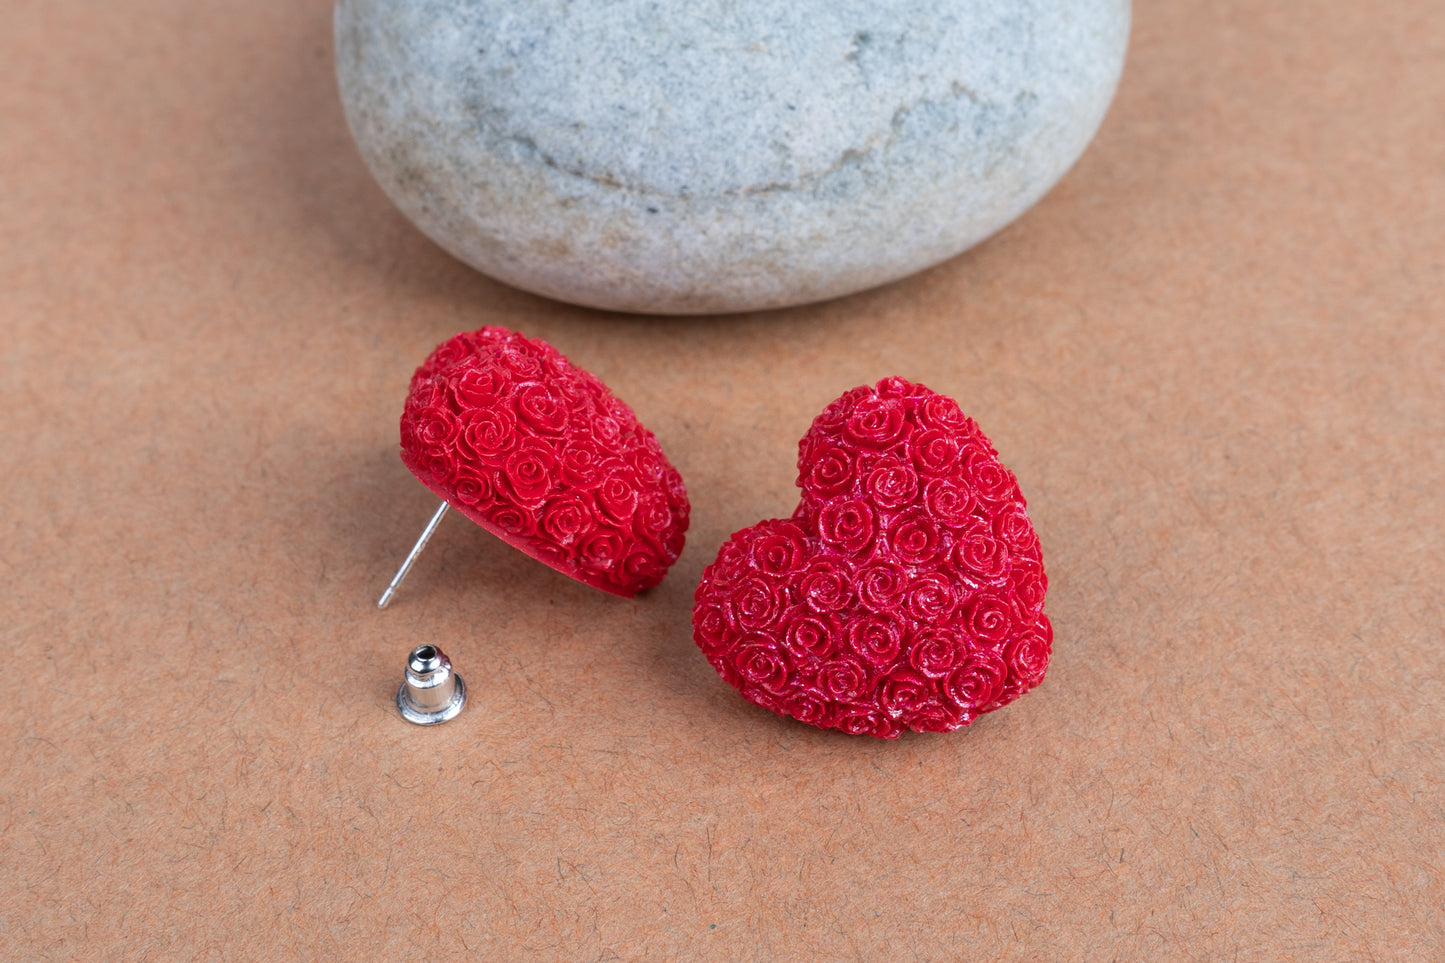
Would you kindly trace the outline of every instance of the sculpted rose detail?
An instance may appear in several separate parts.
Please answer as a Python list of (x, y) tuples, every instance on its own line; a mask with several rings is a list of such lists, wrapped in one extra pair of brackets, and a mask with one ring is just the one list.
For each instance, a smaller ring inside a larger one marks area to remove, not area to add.
[(416, 431), (416, 436), (420, 444), (431, 450), (448, 448), (454, 441), (460, 429), (460, 423), (454, 413), (447, 409), (439, 406), (433, 406), (422, 412)]
[(901, 565), (885, 560), (879, 560), (870, 563), (858, 572), (856, 578), (858, 597), (863, 606), (876, 612), (889, 612), (895, 608), (895, 600), (904, 590), (906, 575)]
[(566, 407), (558, 392), (541, 383), (534, 382), (525, 385), (517, 391), (516, 404), (519, 415), (530, 425), (540, 433), (551, 435), (559, 435), (566, 429), (568, 420)]
[(866, 490), (873, 503), (882, 509), (897, 510), (912, 503), (915, 499), (918, 491), (918, 479), (913, 469), (892, 459), (878, 461), (868, 476)]
[(609, 518), (620, 524), (635, 516), (638, 502), (638, 496), (626, 467), (620, 464), (605, 466), (606, 473), (596, 489), (597, 503)]
[(737, 662), (738, 670), (742, 678), (768, 691), (777, 692), (787, 684), (788, 668), (770, 645), (762, 644), (743, 645), (739, 650)]
[(1002, 542), (1022, 557), (1038, 555), (1038, 537), (1024, 512), (1015, 507), (1011, 507), (997, 514), (994, 521), (994, 533)]
[(883, 703), (886, 710), (895, 717), (910, 714), (931, 704), (936, 704), (936, 694), (926, 678), (900, 670), (889, 675), (883, 685)]
[(880, 396), (860, 400), (845, 423), (845, 436), (856, 444), (866, 448), (879, 449), (888, 448), (901, 438), (906, 426), (904, 406), (897, 399)]
[(1014, 568), (1011, 580), (1015, 588), (1012, 600), (1015, 605), (1015, 617), (1025, 621), (1042, 610), (1046, 589), (1046, 582), (1041, 564), (1029, 559), (1018, 560)]
[(1046, 670), (1051, 652), (1052, 626), (1043, 619), (1036, 627), (1009, 641), (1004, 648), (1003, 657), (1009, 668), (1014, 687), (1019, 692), (1026, 691), (1041, 681)]
[(574, 578), (614, 594), (629, 596), (659, 583), (682, 549), (690, 511), (682, 479), (633, 412), (590, 373), (572, 365), (554, 347), (496, 326), (456, 336), (437, 348), (414, 374), (400, 425), (402, 460), (420, 480), (459, 511), (518, 548)]
[(542, 529), (560, 546), (567, 546), (579, 537), (589, 534), (596, 525), (593, 511), (585, 499), (578, 494), (568, 494), (557, 498), (547, 505), (543, 515)]
[(887, 618), (875, 615), (861, 617), (850, 623), (847, 630), (847, 637), (850, 649), (866, 664), (881, 669), (886, 669), (894, 663), (900, 651), (902, 634), (897, 624)]
[(500, 478), (510, 490), (516, 504), (533, 508), (539, 507), (556, 488), (555, 472), (557, 461), (555, 453), (551, 447), (536, 441), (530, 441), (509, 455), (504, 466), (504, 471)]
[(726, 645), (732, 636), (728, 628), (727, 619), (720, 607), (710, 606), (694, 614), (694, 631), (709, 646), (716, 649)]
[(515, 418), (509, 410), (494, 408), (469, 410), (461, 419), (461, 431), (456, 444), (457, 452), (469, 460), (495, 468), (505, 463), (507, 457), (520, 442)]
[(819, 497), (828, 497), (841, 494), (851, 488), (853, 481), (854, 466), (852, 454), (846, 449), (838, 446), (829, 446), (815, 454), (806, 475), (800, 479), (800, 485)]
[(518, 538), (529, 538), (536, 533), (536, 519), (534, 514), (517, 505), (505, 501), (492, 506), (484, 515), (488, 523), (486, 527), (495, 532)]
[(736, 624), (743, 628), (754, 628), (768, 625), (778, 610), (779, 600), (768, 582), (758, 577), (750, 577), (738, 586), (732, 594), (732, 608)]
[(829, 660), (818, 667), (816, 671), (817, 687), (830, 699), (844, 701), (854, 699), (863, 693), (868, 682), (868, 673), (862, 664), (854, 658), (843, 657)]
[(655, 584), (665, 576), (666, 569), (651, 546), (638, 545), (631, 550), (623, 560), (618, 570), (626, 581), (636, 584)]
[(962, 665), (951, 673), (948, 677), (945, 689), (959, 710), (971, 718), (993, 706), (1001, 695), (1003, 686), (1008, 674), (1008, 668), (1004, 660), (995, 651), (984, 649), (970, 654)]
[(945, 619), (952, 613), (954, 605), (954, 591), (951, 584), (939, 573), (930, 573), (914, 577), (909, 584), (906, 608), (909, 616), (920, 623), (932, 623)]
[(459, 469), (453, 477), (453, 486), (458, 500), (467, 505), (474, 506), (487, 506), (492, 502), (494, 495), (493, 483), (490, 477), (468, 469)]
[(925, 676), (939, 678), (946, 676), (955, 666), (960, 658), (959, 650), (952, 639), (937, 633), (927, 633), (919, 636), (910, 649), (909, 658), (910, 665)]
[(970, 602), (966, 610), (965, 625), (977, 640), (989, 643), (1000, 643), (1009, 638), (1014, 627), (1011, 608), (1006, 600), (992, 595), (978, 595)]
[(964, 472), (978, 496), (988, 501), (996, 503), (1014, 499), (1017, 494), (1017, 488), (1012, 475), (997, 461), (976, 449), (969, 452), (965, 458)]
[(809, 607), (819, 612), (831, 612), (840, 609), (846, 605), (851, 594), (850, 582), (851, 574), (846, 570), (829, 561), (820, 559), (810, 564), (801, 581), (800, 592)]
[(450, 385), (450, 391), (460, 407), (471, 409), (494, 409), (506, 390), (507, 380), (495, 367), (486, 368), (468, 367)]
[(943, 479), (928, 482), (925, 490), (924, 505), (927, 512), (944, 526), (953, 527), (962, 526), (971, 518), (976, 507), (976, 501), (967, 488)]
[(798, 614), (790, 614), (786, 620), (787, 626), (784, 641), (789, 653), (797, 659), (805, 660), (811, 657), (822, 657), (833, 651), (832, 629), (828, 624), (813, 616)]
[(972, 519), (959, 534), (957, 562), (960, 568), (985, 580), (999, 577), (1007, 571), (1008, 560), (1003, 543), (994, 537), (987, 523), (980, 519)]
[(942, 537), (938, 526), (927, 514), (916, 513), (899, 517), (891, 536), (891, 543), (894, 554), (902, 563), (915, 566), (924, 564), (936, 554)]
[(916, 409), (920, 423), (930, 428), (946, 432), (964, 443), (978, 437), (976, 428), (953, 399), (946, 396), (930, 393)]
[(913, 446), (914, 462), (919, 472), (927, 475), (942, 476), (951, 472), (957, 462), (961, 447), (958, 439), (943, 430), (931, 429), (920, 433)]
[(861, 500), (833, 502), (822, 510), (820, 529), (823, 540), (846, 554), (856, 555), (866, 548), (873, 536), (873, 514), (867, 503)]
[(894, 739), (903, 731), (952, 731), (1010, 702), (1042, 682), (1052, 649), (1052, 628), (1042, 609), (1047, 586), (1038, 541), (1016, 482), (987, 439), (953, 400), (902, 379), (892, 378), (844, 394), (820, 414), (799, 446), (798, 478), (802, 498), (793, 518), (767, 520), (733, 535), (701, 576), (694, 613), (694, 640), (722, 677), (755, 704), (817, 727)]
[(584, 447), (568, 447), (562, 454), (560, 471), (563, 481), (568, 485), (579, 488), (594, 488), (602, 474), (599, 466), (600, 456), (597, 449)]
[(782, 523), (770, 534), (763, 536), (758, 542), (755, 553), (760, 569), (773, 574), (786, 574), (793, 570), (804, 556), (806, 549), (803, 533), (792, 523)]

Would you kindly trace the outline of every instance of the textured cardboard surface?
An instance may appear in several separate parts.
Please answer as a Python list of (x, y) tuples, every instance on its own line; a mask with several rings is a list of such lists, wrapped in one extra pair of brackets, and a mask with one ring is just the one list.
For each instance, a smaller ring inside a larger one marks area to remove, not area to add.
[[(1445, 7), (1432, 0), (1274, 4), (1203, 0), (1140, 4), (1124, 85), (1095, 145), (1045, 202), (989, 243), (920, 277), (835, 303), (757, 316), (677, 320), (598, 315), (509, 290), (460, 266), (407, 226), (370, 181), (343, 127), (331, 73), (328, 3), (17, 0), (0, 31), (0, 632), (9, 680), (0, 723), (0, 955), (18, 959), (415, 959), (471, 953), (489, 959), (1430, 959), (1445, 955), (1445, 594)], [(819, 408), (846, 388), (896, 372), (956, 396), (1021, 478), (1045, 547), (1057, 641), (1050, 677), (1029, 697), (961, 732), (886, 743), (816, 731), (750, 708), (717, 679), (690, 642), (689, 601), (699, 572), (731, 530), (792, 509), (795, 442)], [(389, 611), (372, 603), (435, 504), (396, 458), (396, 420), (410, 370), (446, 335), (495, 322), (551, 340), (631, 402), (688, 480), (695, 514), (687, 551), (662, 588), (633, 603), (576, 584), (450, 517)], [(438, 730), (407, 726), (390, 704), (406, 650), (424, 640), (444, 646), (473, 690), (467, 713)]]

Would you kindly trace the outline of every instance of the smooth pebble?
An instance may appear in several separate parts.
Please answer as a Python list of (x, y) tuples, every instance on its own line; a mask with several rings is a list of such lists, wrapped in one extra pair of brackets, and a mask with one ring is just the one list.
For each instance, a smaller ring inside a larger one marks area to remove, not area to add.
[(694, 0), (684, 3), (626, 0), (338, 0), (335, 21), (338, 75), (346, 116), (363, 157), (386, 193), (419, 228), (459, 259), (504, 282), (564, 301), (619, 311), (688, 314), (766, 309), (835, 297), (888, 282), (950, 258), (1011, 222), (1041, 197), (1079, 157), (1101, 122), (1120, 77), (1129, 31), (1129, 0)]

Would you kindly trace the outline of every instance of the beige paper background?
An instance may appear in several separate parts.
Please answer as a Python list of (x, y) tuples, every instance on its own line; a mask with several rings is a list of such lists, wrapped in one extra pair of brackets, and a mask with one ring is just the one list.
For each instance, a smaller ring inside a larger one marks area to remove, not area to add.
[[(0, 716), (0, 955), (15, 959), (759, 959), (1421, 960), (1445, 957), (1445, 604), (1445, 7), (1434, 0), (1140, 3), (1126, 78), (1098, 140), (1054, 193), (994, 240), (921, 276), (847, 300), (764, 315), (686, 320), (610, 316), (541, 300), (480, 277), (429, 244), (387, 204), (348, 140), (333, 87), (327, 1), (12, 0), (0, 20), (0, 632), (8, 680)], [(701, 570), (730, 531), (792, 509), (794, 445), (814, 414), (843, 389), (895, 373), (957, 396), (1021, 478), (1045, 547), (1057, 652), (1043, 687), (964, 732), (885, 743), (816, 731), (750, 708), (719, 681), (690, 642), (689, 599)], [(389, 611), (372, 603), (434, 505), (396, 458), (396, 419), (411, 369), (446, 335), (496, 323), (551, 340), (631, 402), (689, 481), (695, 520), (683, 558), (660, 589), (633, 603), (578, 586), (451, 517)], [(407, 649), (426, 640), (449, 651), (474, 693), (462, 719), (436, 730), (407, 726), (389, 703)]]

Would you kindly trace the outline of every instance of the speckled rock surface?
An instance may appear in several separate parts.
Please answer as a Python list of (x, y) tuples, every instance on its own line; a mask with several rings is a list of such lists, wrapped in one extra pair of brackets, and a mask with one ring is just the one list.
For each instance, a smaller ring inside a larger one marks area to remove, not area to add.
[(339, 0), (336, 9), (337, 68), (347, 119), (369, 167), (401, 211), (444, 248), (485, 273), (521, 288), (570, 302), (623, 311), (697, 313), (759, 309), (825, 299), (885, 283), (949, 258), (1006, 225), (1042, 196), (1081, 154), (1103, 117), (1120, 75), (1129, 28), (1129, 0), (700, 0), (678, 5), (641, 0)]

